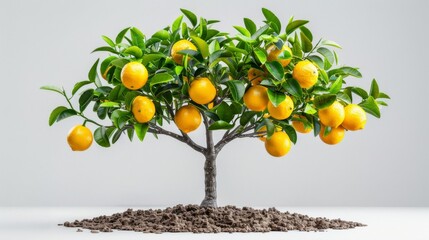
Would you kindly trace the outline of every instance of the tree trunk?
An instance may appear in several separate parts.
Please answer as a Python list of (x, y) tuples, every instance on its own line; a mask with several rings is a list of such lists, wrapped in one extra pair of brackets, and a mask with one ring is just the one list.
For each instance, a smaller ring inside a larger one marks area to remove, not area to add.
[(205, 197), (201, 204), (201, 206), (210, 207), (217, 207), (217, 201), (216, 180), (216, 154), (214, 153), (210, 153), (206, 155), (206, 158), (204, 167), (205, 175)]
[(217, 202), (216, 179), (216, 161), (217, 153), (215, 149), (213, 138), (213, 132), (207, 128), (209, 128), (210, 120), (204, 116), (204, 121), (206, 129), (206, 142), (207, 146), (205, 154), (205, 163), (204, 167), (205, 177), (205, 197), (200, 206), (211, 207), (217, 207)]

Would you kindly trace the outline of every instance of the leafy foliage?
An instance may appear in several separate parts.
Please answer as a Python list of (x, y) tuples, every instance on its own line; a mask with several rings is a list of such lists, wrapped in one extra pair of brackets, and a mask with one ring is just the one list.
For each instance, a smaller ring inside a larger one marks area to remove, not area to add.
[[(272, 11), (264, 8), (262, 12), (265, 18), (264, 25), (258, 27), (250, 18), (244, 18), (244, 26), (234, 26), (238, 33), (233, 36), (212, 28), (217, 21), (203, 18), (186, 9), (180, 9), (184, 16), (179, 16), (173, 23), (148, 37), (135, 27), (124, 28), (118, 35), (112, 38), (101, 36), (107, 45), (96, 48), (93, 52), (103, 52), (107, 54), (105, 58), (97, 59), (88, 72), (88, 79), (76, 83), (69, 97), (63, 89), (52, 86), (45, 86), (41, 88), (56, 92), (66, 97), (69, 107), (61, 106), (54, 109), (49, 118), (49, 125), (71, 116), (78, 116), (98, 126), (94, 134), (96, 142), (103, 147), (108, 147), (124, 133), (132, 140), (134, 132), (139, 139), (143, 140), (147, 132), (162, 133), (161, 128), (165, 122), (169, 123), (174, 121), (174, 112), (183, 105), (194, 104), (206, 118), (211, 119), (207, 130), (229, 130), (225, 135), (232, 137), (249, 129), (256, 131), (262, 126), (267, 126), (268, 135), (272, 135), (276, 125), (286, 132), (295, 144), (297, 136), (291, 124), (292, 116), (296, 114), (306, 116), (305, 124), (313, 127), (316, 136), (320, 130), (317, 110), (328, 106), (337, 100), (346, 105), (350, 103), (358, 96), (360, 106), (369, 114), (380, 117), (379, 105), (387, 105), (383, 99), (389, 99), (388, 95), (380, 91), (378, 83), (373, 79), (369, 93), (360, 87), (347, 86), (347, 81), (363, 77), (358, 68), (344, 65), (338, 66), (338, 57), (333, 48), (342, 48), (336, 42), (327, 39), (313, 40), (313, 35), (307, 26), (310, 21), (290, 19), (286, 25), (282, 26), (281, 21)], [(243, 102), (243, 95), (251, 85), (247, 75), (250, 68), (256, 68), (265, 72), (264, 78), (260, 85), (267, 86), (269, 99), (276, 107), (288, 94), (293, 99), (295, 108), (291, 117), (283, 120), (263, 117), (266, 112), (255, 112), (248, 109)], [(217, 95), (213, 102), (213, 108), (191, 102), (188, 93), (189, 83), (196, 77), (208, 77), (217, 89)], [(149, 74), (148, 84), (137, 90), (129, 90), (121, 84), (121, 71), (124, 65), (132, 61), (143, 63)], [(292, 76), (293, 67), (301, 60), (309, 60), (318, 68), (319, 76), (317, 83), (309, 89), (302, 89), (298, 83)], [(147, 124), (137, 123), (131, 112), (131, 105), (133, 98), (140, 95), (148, 96), (155, 103), (156, 113), (153, 119)], [(187, 39), (197, 47), (197, 51), (189, 50), (182, 51), (186, 56), (183, 66), (176, 64), (170, 57), (172, 45), (180, 39)], [(268, 61), (267, 50), (273, 44), (280, 50), (284, 44), (292, 48), (292, 55), (286, 51), (280, 55), (280, 59), (292, 59), (285, 68), (277, 61)], [(87, 117), (84, 113), (92, 103), (92, 109), (100, 119), (110, 118), (111, 124), (104, 125)], [(70, 100), (78, 94), (78, 108), (74, 107)], [(258, 135), (248, 135), (254, 137)]]

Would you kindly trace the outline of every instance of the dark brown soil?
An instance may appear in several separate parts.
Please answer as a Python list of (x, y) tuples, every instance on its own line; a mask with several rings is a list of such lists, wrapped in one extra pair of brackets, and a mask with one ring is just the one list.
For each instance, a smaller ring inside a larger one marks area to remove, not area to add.
[(302, 231), (322, 231), (326, 229), (346, 229), (365, 226), (364, 224), (336, 219), (331, 220), (321, 217), (312, 217), (295, 213), (281, 212), (273, 208), (259, 210), (248, 207), (239, 208), (232, 206), (228, 206), (215, 208), (201, 207), (197, 205), (179, 205), (165, 209), (147, 210), (138, 210), (134, 211), (130, 209), (122, 213), (117, 213), (110, 216), (101, 216), (96, 218), (64, 223), (64, 227), (75, 227), (93, 230), (90, 232), (110, 232), (113, 230), (122, 230), (143, 232), (150, 233), (175, 232), (212, 233), (226, 232), (230, 233), (235, 232), (258, 232), (281, 231), (285, 232), (293, 230)]

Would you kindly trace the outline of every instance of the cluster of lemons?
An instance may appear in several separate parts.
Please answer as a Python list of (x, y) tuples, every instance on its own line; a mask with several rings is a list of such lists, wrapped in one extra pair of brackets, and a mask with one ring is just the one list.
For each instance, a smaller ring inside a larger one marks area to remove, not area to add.
[[(364, 128), (366, 121), (366, 115), (363, 109), (355, 104), (350, 104), (344, 107), (340, 102), (336, 101), (331, 105), (318, 111), (321, 126), (320, 137), (322, 141), (328, 144), (337, 144), (343, 139), (346, 129), (354, 131)], [(252, 85), (244, 94), (243, 99), (245, 106), (252, 111), (267, 111), (266, 117), (271, 117), (278, 120), (288, 119), (294, 111), (294, 100), (289, 96), (276, 106), (268, 98), (267, 88), (259, 84), (268, 75), (267, 71), (251, 68), (248, 72), (248, 79)], [(197, 77), (190, 82), (188, 93), (191, 100), (198, 104), (206, 105), (211, 108), (217, 93), (216, 87), (207, 77)], [(291, 141), (288, 135), (278, 125), (270, 138), (265, 138), (266, 126), (259, 129), (261, 140), (265, 142), (265, 148), (270, 155), (278, 157), (286, 155), (291, 147)], [(136, 90), (142, 88), (148, 81), (148, 72), (145, 66), (138, 62), (130, 62), (125, 65), (121, 72), (121, 80), (123, 85), (130, 90)], [(181, 107), (175, 112), (174, 121), (181, 132), (188, 133), (194, 131), (199, 127), (202, 121), (200, 111), (194, 106), (190, 104)], [(308, 89), (315, 85), (318, 80), (318, 70), (309, 60), (302, 60), (295, 65), (292, 72), (292, 76), (299, 84), (301, 88)], [(155, 106), (151, 99), (145, 96), (138, 96), (133, 100), (131, 112), (138, 123), (147, 123), (155, 116)], [(79, 151), (86, 150), (92, 144), (93, 138), (91, 131), (85, 126), (77, 125), (70, 131), (67, 139), (72, 150)], [(184, 56), (178, 52), (188, 49), (197, 50), (196, 46), (188, 40), (179, 40), (172, 46), (171, 57), (175, 63), (182, 66)], [(284, 67), (288, 66), (291, 60), (279, 58), (280, 54), (287, 50), (291, 56), (292, 50), (285, 44), (281, 50), (272, 44), (267, 50), (268, 54), (267, 61), (277, 61)], [(302, 121), (294, 120), (291, 125), (300, 133), (307, 133), (312, 131), (312, 126), (305, 125)], [(305, 116), (293, 115), (294, 119), (303, 119)], [(189, 81), (185, 76), (183, 81)], [(325, 131), (328, 126), (330, 131)]]

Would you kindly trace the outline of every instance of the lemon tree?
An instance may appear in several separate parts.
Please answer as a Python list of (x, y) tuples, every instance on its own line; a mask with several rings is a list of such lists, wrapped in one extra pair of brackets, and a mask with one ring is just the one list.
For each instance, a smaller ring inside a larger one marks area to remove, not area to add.
[[(363, 78), (358, 68), (345, 65), (339, 62), (338, 51), (342, 47), (334, 41), (314, 37), (308, 26), (310, 21), (292, 18), (284, 24), (272, 11), (263, 8), (264, 22), (259, 26), (249, 18), (244, 18), (244, 26), (234, 26), (238, 33), (229, 34), (213, 28), (218, 21), (198, 17), (189, 10), (181, 9), (182, 14), (171, 24), (148, 37), (136, 27), (125, 28), (112, 38), (102, 35), (105, 45), (93, 50), (103, 54), (90, 68), (87, 79), (76, 83), (70, 93), (56, 86), (43, 86), (42, 89), (53, 91), (65, 96), (66, 104), (55, 108), (49, 116), (49, 126), (71, 116), (81, 117), (83, 123), (72, 128), (67, 139), (72, 150), (83, 151), (90, 147), (93, 140), (102, 147), (109, 147), (123, 137), (128, 137), (132, 141), (135, 135), (142, 142), (148, 133), (155, 135), (166, 135), (186, 144), (205, 157), (205, 197), (201, 205), (216, 206), (216, 157), (225, 145), (238, 138), (260, 138), (268, 154), (277, 157), (285, 156), (297, 141), (297, 132), (305, 134), (311, 132), (327, 144), (337, 144), (351, 131), (364, 129), (368, 114), (380, 118), (380, 106), (387, 106), (388, 95), (380, 91), (377, 80), (371, 80), (369, 91), (347, 83)], [(206, 135), (206, 144), (200, 144), (192, 140), (190, 133), (202, 127)], [(222, 138), (216, 143), (212, 135), (216, 131), (222, 132)], [(165, 124), (176, 124), (177, 131), (165, 130)]]

